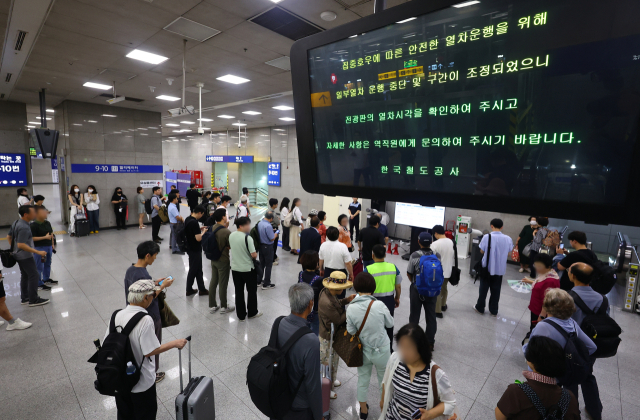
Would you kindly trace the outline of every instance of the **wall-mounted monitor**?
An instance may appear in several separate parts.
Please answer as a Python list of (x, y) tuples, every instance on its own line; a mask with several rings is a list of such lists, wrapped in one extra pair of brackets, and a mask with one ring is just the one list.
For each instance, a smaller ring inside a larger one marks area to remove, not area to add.
[(444, 226), (445, 212), (445, 207), (429, 207), (416, 204), (400, 202), (396, 202), (394, 217), (394, 223), (404, 225), (428, 229), (432, 229), (436, 225), (440, 225)]
[(640, 225), (638, 196), (634, 185), (640, 181), (638, 135), (640, 104), (640, 28), (635, 17), (640, 16), (640, 2), (633, 0), (606, 2), (595, 0), (485, 0), (465, 3), (442, 1), (413, 1), (297, 41), (291, 49), (291, 60), (300, 170), (303, 187), (309, 192), (343, 196), (380, 197), (390, 200), (524, 214), (535, 214), (593, 222)]

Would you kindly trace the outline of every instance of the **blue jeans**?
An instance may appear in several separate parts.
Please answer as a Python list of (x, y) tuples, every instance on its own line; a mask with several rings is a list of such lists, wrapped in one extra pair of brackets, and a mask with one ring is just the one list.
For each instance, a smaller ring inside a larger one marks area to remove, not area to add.
[(50, 279), (51, 266), (52, 250), (52, 246), (39, 246), (34, 248), (39, 251), (43, 251), (47, 252), (46, 261), (42, 263), (42, 257), (36, 254), (32, 254), (34, 259), (38, 273), (38, 286), (44, 286), (44, 281)]
[(99, 231), (99, 208), (98, 210), (88, 211), (87, 211), (89, 222), (90, 230), (91, 232), (95, 232)]
[(319, 335), (319, 316), (317, 312), (312, 312), (307, 318), (309, 328), (311, 329), (314, 334)]

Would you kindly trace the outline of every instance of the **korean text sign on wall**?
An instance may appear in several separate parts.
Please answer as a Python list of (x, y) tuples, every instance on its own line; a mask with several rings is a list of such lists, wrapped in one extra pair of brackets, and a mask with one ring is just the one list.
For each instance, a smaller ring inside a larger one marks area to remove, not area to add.
[(269, 186), (281, 186), (281, 162), (268, 162), (268, 169), (267, 182)]
[(4, 187), (23, 186), (27, 186), (27, 178), (26, 159), (24, 154), (16, 154), (0, 153), (0, 186)]

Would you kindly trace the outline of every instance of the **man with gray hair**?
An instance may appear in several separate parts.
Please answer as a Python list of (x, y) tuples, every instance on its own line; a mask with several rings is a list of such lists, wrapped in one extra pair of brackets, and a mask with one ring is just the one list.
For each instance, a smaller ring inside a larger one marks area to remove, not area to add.
[(258, 274), (258, 278), (262, 277), (263, 280), (262, 285), (262, 290), (269, 290), (275, 288), (275, 284), (271, 283), (271, 274), (274, 257), (273, 247), (274, 241), (277, 241), (278, 234), (274, 229), (271, 223), (274, 218), (274, 212), (270, 210), (266, 212), (264, 218), (258, 223), (257, 228), (259, 234), (260, 242), (259, 252), (260, 268), (263, 273)]
[(161, 345), (155, 333), (154, 321), (148, 314), (147, 309), (154, 301), (157, 294), (163, 288), (151, 280), (138, 280), (129, 286), (127, 297), (128, 304), (126, 308), (115, 312), (105, 334), (105, 340), (111, 331), (111, 323), (115, 328), (120, 327), (124, 329), (132, 318), (139, 313), (144, 314), (129, 334), (131, 348), (137, 364), (140, 369), (140, 378), (129, 394), (119, 394), (115, 398), (119, 419), (144, 420), (156, 418), (157, 410), (156, 383), (156, 373), (155, 356), (174, 348), (182, 349), (188, 341), (184, 339), (173, 340)]
[(305, 328), (309, 332), (292, 345), (286, 355), (287, 365), (287, 371), (292, 389), (299, 388), (289, 413), (283, 417), (283, 420), (323, 420), (323, 415), (320, 370), (320, 346), (316, 335), (308, 328), (307, 317), (313, 309), (314, 303), (314, 292), (311, 286), (305, 283), (296, 283), (290, 287), (288, 293), (291, 310), (291, 314), (285, 317), (278, 318), (272, 328), (272, 334), (277, 333), (277, 343), (284, 343), (300, 329)]
[(238, 206), (237, 211), (236, 218), (244, 217), (248, 217), (249, 215), (248, 209), (247, 204), (248, 206), (248, 201), (247, 197), (243, 196), (244, 197), (241, 197), (240, 203)]

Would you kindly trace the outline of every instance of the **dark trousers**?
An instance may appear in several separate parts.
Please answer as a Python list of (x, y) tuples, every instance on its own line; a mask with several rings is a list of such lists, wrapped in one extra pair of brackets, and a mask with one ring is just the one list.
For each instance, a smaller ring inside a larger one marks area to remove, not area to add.
[[(39, 297), (37, 292), (39, 276), (36, 264), (33, 257), (27, 257), (29, 258), (17, 260), (21, 275), (21, 279), (20, 283), (21, 289), (21, 300), (24, 301), (28, 300), (30, 303), (34, 303)], [(36, 257), (40, 259), (40, 256)]]
[(419, 324), (422, 310), (424, 307), (426, 323), (426, 332), (429, 343), (432, 344), (435, 342), (435, 337), (437, 330), (437, 323), (435, 310), (437, 302), (437, 296), (429, 297), (421, 296), (418, 292), (416, 285), (413, 282), (410, 287), (410, 311), (409, 322), (412, 323)]
[(285, 251), (290, 251), (291, 249), (289, 246), (289, 227), (284, 227), (286, 226), (282, 225), (282, 249)]
[[(236, 311), (237, 315), (240, 320), (245, 319), (247, 313), (249, 317), (255, 316), (258, 312), (257, 304), (257, 274), (255, 270), (248, 272), (240, 272), (232, 270), (232, 274), (235, 290), (235, 297)], [(245, 285), (247, 292), (247, 302), (245, 305), (245, 294), (244, 296)]]
[(159, 239), (159, 233), (161, 225), (161, 220), (160, 216), (156, 215), (156, 216), (152, 218), (152, 240), (156, 240)]
[(283, 418), (282, 416), (282, 420), (314, 420), (313, 411), (309, 408), (305, 409), (299, 410), (293, 410), (293, 409), (287, 413)]
[[(392, 317), (394, 316), (395, 305), (395, 301), (394, 296), (382, 296), (380, 297), (375, 297), (386, 305)], [(390, 349), (393, 353), (393, 343), (394, 327), (386, 328), (390, 341)], [(419, 317), (419, 313), (418, 316)]]
[[(603, 408), (599, 395), (598, 385), (595, 377), (592, 373), (584, 383), (580, 384), (582, 391), (585, 404), (585, 409), (594, 420), (601, 420), (601, 415)], [(565, 387), (572, 392), (577, 400), (578, 396), (578, 385), (577, 384)], [(595, 363), (595, 358), (591, 360)]]
[(273, 249), (274, 261), (278, 258), (277, 255), (278, 243), (278, 239), (274, 240)]
[(123, 207), (122, 211), (115, 211), (116, 224), (118, 228), (126, 229), (126, 209), (124, 208)]
[(537, 325), (537, 321), (539, 317), (539, 314), (535, 314), (532, 312), (530, 312), (530, 332), (534, 330), (532, 329)]
[[(356, 241), (359, 234), (360, 228), (360, 216), (358, 216), (352, 219), (349, 219), (350, 235), (352, 242)], [(355, 234), (356, 236), (354, 238), (354, 227), (355, 229)]]
[(271, 284), (271, 274), (274, 256), (273, 251), (273, 244), (261, 244), (259, 253), (260, 269), (262, 271), (261, 275), (263, 286), (267, 286)]
[(538, 252), (534, 251), (530, 251), (530, 255), (529, 258), (531, 263), (530, 265), (530, 269), (531, 273), (530, 277), (535, 280), (537, 276), (536, 270), (534, 265), (533, 264), (534, 261), (538, 254)]
[(95, 232), (99, 231), (99, 208), (98, 210), (88, 211), (87, 211), (89, 222), (90, 227), (90, 231)]
[(118, 420), (156, 420), (157, 408), (156, 386), (155, 384), (146, 391), (139, 393), (131, 393), (119, 395), (115, 397), (118, 412), (117, 417)]
[(491, 295), (489, 299), (489, 312), (493, 315), (497, 315), (503, 276), (491, 275), (487, 279), (483, 278), (480, 279), (479, 296), (477, 303), (475, 307), (480, 313), (484, 313), (486, 302), (487, 293), (491, 290)]
[(189, 292), (192, 288), (195, 279), (197, 281), (198, 289), (199, 291), (203, 291), (206, 289), (203, 278), (202, 251), (201, 249), (196, 249), (198, 250), (188, 251), (189, 263), (189, 270), (187, 275), (186, 284), (186, 291)]

